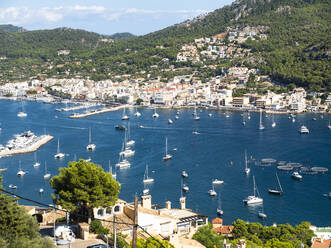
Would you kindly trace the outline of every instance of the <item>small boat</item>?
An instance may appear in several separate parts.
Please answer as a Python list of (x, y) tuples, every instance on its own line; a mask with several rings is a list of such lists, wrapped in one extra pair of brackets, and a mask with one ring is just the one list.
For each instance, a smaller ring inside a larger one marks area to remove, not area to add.
[(189, 191), (189, 187), (185, 184), (182, 185), (182, 189), (184, 192), (188, 192)]
[(168, 119), (168, 124), (173, 124), (173, 121), (170, 119)]
[(175, 119), (178, 120), (179, 118), (178, 114), (177, 116), (176, 114)]
[(16, 185), (10, 184), (8, 187), (11, 189), (17, 189), (18, 187)]
[(228, 114), (226, 114), (225, 117), (228, 118), (231, 116)]
[(263, 202), (263, 198), (259, 197), (259, 193), (257, 187), (255, 183), (255, 177), (253, 176), (254, 191), (254, 195), (253, 196), (249, 196), (245, 199), (243, 201), (245, 204), (250, 205), (262, 204)]
[(221, 216), (222, 215), (224, 214), (224, 211), (222, 210), (221, 203), (220, 195), (219, 193), (218, 200), (217, 214)]
[(40, 166), (40, 164), (37, 160), (37, 154), (35, 151), (34, 156), (35, 164), (34, 162), (33, 167), (35, 167), (35, 168)]
[(146, 166), (143, 182), (144, 184), (151, 183), (155, 182), (154, 181), (154, 179), (149, 177), (148, 174), (148, 165), (146, 165)]
[(291, 178), (298, 180), (302, 180), (303, 176), (302, 178), (302, 174), (301, 176), (298, 172), (293, 172), (291, 176), (293, 177)]
[(247, 155), (246, 149), (245, 151), (245, 173), (247, 176), (250, 172), (250, 168), (248, 168)]
[(258, 217), (263, 218), (261, 219), (266, 219), (267, 217), (268, 216), (264, 213), (263, 209), (262, 211), (258, 211)]
[(224, 184), (223, 183), (225, 182), (223, 180), (215, 179), (212, 181), (213, 186), (214, 185)]
[(163, 157), (163, 161), (166, 161), (171, 159), (172, 157), (172, 155), (170, 154), (168, 154), (168, 145), (167, 136), (166, 139), (166, 145), (165, 156)]
[(245, 120), (244, 122), (243, 120), (242, 125), (245, 126), (246, 124)]
[(139, 117), (141, 116), (141, 114), (139, 111), (138, 112), (136, 107), (136, 111), (134, 115), (134, 116)]
[(212, 185), (212, 189), (208, 191), (208, 194), (211, 196), (216, 196), (217, 194), (215, 190), (214, 189), (214, 185)]
[(250, 120), (251, 118), (250, 114), (248, 114), (247, 119)]
[(309, 134), (309, 130), (306, 126), (302, 125), (299, 131), (300, 134)]
[(116, 180), (116, 176), (117, 176), (115, 172), (114, 175), (112, 171), (112, 167), (109, 159), (109, 172), (112, 176), (112, 178)]
[(328, 128), (329, 129), (331, 130), (331, 126), (330, 121), (329, 119)]
[(159, 116), (158, 112), (157, 114), (155, 107), (154, 109), (154, 113), (152, 117), (154, 118), (158, 118)]
[(143, 125), (139, 125), (138, 128), (144, 128), (144, 126)]
[(89, 159), (84, 159), (86, 160), (84, 161), (88, 163), (92, 161), (91, 157), (87, 158)]
[(26, 173), (23, 169), (22, 171), (21, 165), (21, 161), (19, 161), (19, 171), (17, 172), (17, 176), (21, 177), (25, 175)]
[(200, 120), (200, 118), (197, 113), (196, 108), (197, 107), (195, 107), (193, 115), (194, 115), (194, 120), (196, 121)]
[(125, 168), (129, 168), (131, 165), (129, 161), (125, 159), (121, 158), (123, 157), (121, 155), (119, 161), (115, 166), (115, 167), (121, 169)]
[(45, 170), (44, 179), (46, 180), (50, 178), (51, 174), (47, 172), (47, 168), (46, 161), (45, 162)]
[(43, 193), (44, 191), (43, 187), (42, 189), (41, 187), (39, 190), (39, 193)]
[(91, 128), (89, 128), (89, 143), (86, 147), (86, 148), (88, 151), (92, 151), (95, 150), (96, 146), (96, 145), (92, 143), (91, 134)]
[(197, 131), (193, 131), (192, 134), (197, 135), (201, 134)]
[(269, 194), (282, 195), (283, 193), (282, 187), (279, 180), (277, 173), (276, 172), (276, 176), (279, 187), (279, 190), (275, 189), (268, 189)]
[(182, 175), (183, 178), (187, 178), (188, 177), (188, 173), (186, 171), (182, 171), (181, 175)]
[(208, 116), (211, 117), (212, 117), (212, 113), (209, 113)]
[(143, 195), (145, 195), (149, 194), (149, 188), (148, 190), (147, 188), (143, 190)]
[(316, 121), (318, 119), (315, 117), (311, 119), (314, 121)]
[(173, 148), (173, 151), (176, 152), (177, 150), (177, 148)]
[(123, 125), (116, 125), (115, 128), (117, 130), (122, 131), (126, 130), (126, 127)]
[(129, 118), (126, 114), (126, 109), (124, 106), (123, 113), (123, 114), (121, 119), (124, 120), (129, 120)]
[(264, 127), (262, 123), (262, 109), (260, 109), (260, 119), (259, 126), (259, 130), (264, 130)]
[(130, 130), (130, 123), (128, 126), (128, 132), (127, 136), (126, 147), (130, 147), (134, 145), (135, 145), (135, 141), (134, 140), (130, 140), (130, 133), (131, 135)]
[(292, 118), (292, 122), (295, 123), (296, 119), (294, 118)]
[(61, 159), (65, 157), (65, 154), (60, 152), (60, 143), (58, 138), (57, 150), (57, 154), (54, 155), (54, 158), (57, 159)]
[(274, 120), (274, 115), (272, 115), (272, 126), (273, 128), (276, 127), (276, 122)]
[(22, 105), (22, 111), (17, 114), (18, 117), (22, 118), (23, 117), (27, 117), (27, 113), (24, 112), (24, 109), (23, 102), (21, 103)]

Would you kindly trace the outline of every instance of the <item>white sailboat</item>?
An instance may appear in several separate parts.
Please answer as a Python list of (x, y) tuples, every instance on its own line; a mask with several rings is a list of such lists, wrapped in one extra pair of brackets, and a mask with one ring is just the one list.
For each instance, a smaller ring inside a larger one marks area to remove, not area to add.
[(140, 117), (141, 115), (141, 113), (136, 109), (138, 108), (135, 108), (136, 110), (134, 115), (137, 117)]
[(259, 126), (259, 130), (264, 130), (264, 127), (262, 123), (262, 109), (260, 109), (260, 119)]
[(254, 194), (253, 196), (249, 196), (245, 199), (242, 201), (246, 204), (249, 205), (262, 204), (263, 202), (263, 198), (259, 197), (259, 193), (255, 182), (255, 178), (253, 175), (254, 190)]
[(26, 173), (23, 169), (22, 171), (21, 165), (21, 161), (19, 161), (19, 171), (17, 172), (17, 176), (21, 177), (25, 175)]
[(218, 200), (217, 214), (221, 216), (222, 214), (223, 216), (224, 211), (222, 209), (220, 195), (219, 193)]
[(329, 129), (331, 130), (331, 126), (330, 121), (329, 119), (328, 128)]
[(122, 145), (122, 150), (119, 155), (119, 160), (117, 164), (114, 166), (117, 168), (123, 169), (124, 168), (128, 168), (132, 165), (131, 164), (127, 159), (126, 161), (124, 153), (125, 149), (125, 139)]
[(158, 118), (159, 116), (160, 115), (156, 112), (156, 108), (154, 108), (154, 111), (153, 118)]
[(188, 173), (186, 171), (182, 171), (182, 174), (181, 174), (183, 178), (187, 178), (188, 177)]
[(268, 190), (269, 194), (281, 195), (283, 194), (283, 190), (278, 177), (277, 173), (276, 172), (277, 183), (278, 181), (279, 190), (277, 189), (270, 189)]
[(173, 122), (169, 117), (168, 122), (168, 124), (173, 124)]
[(276, 122), (274, 120), (274, 115), (272, 115), (272, 127), (274, 128), (276, 126)]
[(112, 167), (109, 159), (109, 172), (112, 176), (112, 178), (116, 180), (116, 173), (113, 174), (112, 169)]
[(126, 108), (124, 107), (123, 111), (122, 120), (129, 120), (129, 118), (126, 114)]
[(54, 156), (55, 159), (60, 159), (64, 158), (65, 154), (60, 152), (60, 144), (59, 139), (58, 137), (57, 152)]
[(40, 164), (37, 160), (37, 154), (35, 151), (34, 155), (34, 159), (35, 163), (34, 161), (33, 167), (35, 167), (35, 168), (40, 166)]
[(208, 194), (211, 196), (216, 196), (217, 194), (214, 188), (214, 184), (212, 184), (212, 189), (208, 191)]
[(39, 192), (41, 195), (44, 191), (44, 189), (42, 188), (41, 189), (40, 187)]
[(166, 142), (165, 156), (163, 157), (163, 161), (166, 161), (172, 158), (172, 155), (170, 154), (168, 154), (168, 141), (167, 140), (168, 140), (166, 136)]
[(23, 102), (21, 102), (22, 106), (22, 111), (17, 114), (18, 117), (27, 117), (27, 113), (24, 112), (24, 109)]
[(87, 150), (90, 151), (91, 151), (95, 150), (96, 146), (96, 145), (92, 143), (91, 132), (91, 128), (89, 128), (89, 143), (86, 147)]
[(196, 107), (195, 107), (193, 115), (194, 115), (194, 120), (196, 121), (200, 120), (200, 118), (197, 113)]
[[(189, 187), (185, 184), (183, 182), (183, 178), (181, 181), (181, 187), (182, 191), (186, 192), (186, 194), (189, 190)], [(182, 195), (181, 197), (183, 197)]]
[(262, 210), (258, 211), (258, 217), (263, 218), (261, 219), (266, 219), (267, 217), (267, 216), (264, 212), (264, 208), (262, 205)]
[(224, 183), (224, 181), (223, 180), (215, 179), (212, 181), (213, 186), (214, 185), (219, 185)]
[(45, 160), (45, 171), (44, 178), (45, 180), (50, 178), (51, 174), (47, 172), (47, 165)]
[(134, 140), (130, 140), (130, 134), (131, 136), (130, 127), (130, 123), (128, 126), (128, 132), (126, 144), (126, 147), (129, 147), (135, 145), (135, 141)]
[(248, 113), (247, 118), (249, 121), (251, 118), (250, 113)]
[(143, 183), (145, 184), (149, 183), (153, 183), (154, 181), (154, 179), (149, 177), (148, 174), (148, 166), (146, 163), (146, 167), (144, 175)]
[(245, 173), (247, 176), (250, 172), (250, 168), (248, 168), (247, 156), (247, 152), (245, 149)]

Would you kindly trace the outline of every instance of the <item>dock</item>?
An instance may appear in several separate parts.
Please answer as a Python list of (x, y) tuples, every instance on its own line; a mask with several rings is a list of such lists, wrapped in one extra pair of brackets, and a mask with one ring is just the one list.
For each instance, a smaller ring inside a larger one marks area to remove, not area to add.
[(74, 119), (78, 118), (82, 118), (103, 113), (117, 111), (125, 107), (127, 107), (130, 105), (123, 105), (114, 107), (108, 108), (106, 108), (92, 112), (90, 112), (79, 114), (74, 114), (68, 117), (70, 118), (74, 118)]
[(19, 154), (21, 154), (33, 152), (39, 149), (39, 148), (47, 143), (53, 139), (55, 137), (48, 135), (43, 135), (40, 140), (37, 141), (37, 142), (30, 146), (20, 149), (16, 149), (5, 151), (1, 151), (0, 153), (0, 157), (5, 156), (9, 156)]

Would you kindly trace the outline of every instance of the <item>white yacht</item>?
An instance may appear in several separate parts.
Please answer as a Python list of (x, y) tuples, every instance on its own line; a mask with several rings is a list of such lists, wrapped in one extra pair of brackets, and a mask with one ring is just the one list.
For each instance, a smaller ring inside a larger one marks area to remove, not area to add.
[(95, 150), (96, 146), (96, 145), (92, 143), (91, 132), (91, 128), (89, 128), (89, 143), (86, 147), (87, 150), (90, 151), (91, 151)]
[(10, 184), (8, 187), (11, 189), (17, 189), (18, 187), (16, 185)]
[(220, 196), (219, 194), (218, 201), (217, 214), (221, 216), (222, 214), (223, 216), (224, 211), (222, 209)]
[(249, 196), (245, 199), (242, 201), (246, 204), (249, 205), (262, 204), (263, 202), (263, 198), (259, 197), (259, 193), (257, 187), (255, 183), (255, 178), (253, 175), (254, 190), (254, 194), (253, 196)]
[(120, 152), (120, 156), (126, 157), (130, 157), (134, 155), (135, 153), (135, 151), (128, 148), (124, 149), (126, 150)]
[(131, 135), (130, 128), (130, 123), (128, 126), (128, 132), (127, 136), (126, 147), (130, 147), (135, 145), (135, 141), (134, 140), (130, 140), (130, 133)]
[(217, 194), (215, 190), (214, 189), (214, 185), (212, 185), (212, 189), (208, 191), (208, 194), (211, 196), (216, 196)]
[(276, 127), (276, 122), (274, 120), (274, 115), (272, 115), (272, 126), (273, 128)]
[(44, 191), (43, 187), (42, 189), (41, 187), (39, 190), (39, 193), (43, 193)]
[(208, 116), (211, 117), (212, 117), (212, 113), (209, 113)]
[(176, 114), (175, 119), (178, 120), (179, 118), (178, 114), (177, 116)]
[(153, 118), (158, 118), (159, 116), (160, 115), (156, 112), (156, 108), (154, 108), (154, 111)]
[(168, 119), (168, 124), (173, 124), (173, 121), (170, 119)]
[(264, 130), (264, 127), (262, 123), (262, 109), (260, 109), (260, 119), (259, 126), (259, 130)]
[(146, 166), (143, 182), (144, 184), (151, 183), (155, 182), (154, 181), (154, 179), (149, 177), (148, 174), (148, 165), (146, 165)]
[(302, 178), (302, 174), (301, 176), (298, 172), (293, 172), (291, 176), (293, 176), (291, 177), (297, 180), (302, 180), (303, 176)]
[(122, 120), (129, 120), (129, 118), (126, 114), (126, 108), (124, 107), (123, 111)]
[(21, 165), (21, 161), (19, 161), (19, 171), (17, 172), (17, 176), (21, 177), (25, 175), (26, 173), (23, 169), (22, 171)]
[(197, 113), (196, 107), (195, 107), (193, 115), (194, 115), (194, 120), (196, 121), (200, 120), (200, 118)]
[(143, 190), (143, 195), (145, 195), (149, 194), (149, 189), (147, 188)]
[(35, 167), (35, 168), (40, 166), (40, 164), (37, 160), (37, 154), (35, 151), (34, 155), (34, 159), (35, 163), (34, 162), (33, 167)]
[(65, 154), (60, 152), (60, 143), (58, 138), (57, 150), (57, 154), (54, 155), (54, 158), (57, 159), (61, 159), (65, 157)]
[(121, 169), (125, 168), (129, 168), (131, 165), (129, 161), (125, 159), (121, 160), (114, 166), (117, 168)]
[(184, 192), (188, 192), (189, 191), (189, 187), (185, 184), (182, 185), (182, 189)]
[(251, 117), (249, 113), (248, 112), (247, 119), (250, 120), (251, 118)]
[(141, 116), (141, 114), (137, 109), (136, 107), (136, 111), (134, 115), (134, 116), (139, 117)]
[(23, 117), (27, 117), (27, 113), (24, 112), (24, 108), (23, 103), (22, 101), (22, 111), (17, 114), (17, 116), (22, 118)]
[(163, 157), (163, 161), (166, 161), (171, 159), (172, 157), (172, 155), (170, 154), (168, 154), (168, 145), (167, 136), (166, 139), (166, 143), (165, 156)]
[(44, 179), (46, 180), (50, 178), (51, 176), (51, 174), (47, 172), (47, 168), (46, 161), (45, 162), (45, 170)]
[(212, 181), (213, 186), (214, 185), (219, 185), (224, 183), (224, 181), (223, 180), (215, 179)]
[(264, 212), (264, 210), (258, 212), (258, 217), (263, 218), (261, 219), (266, 219), (267, 217), (267, 216)]
[(245, 151), (245, 173), (247, 176), (250, 172), (250, 168), (248, 168), (247, 155), (246, 149)]
[(201, 134), (197, 131), (193, 131), (192, 134), (197, 135)]
[(302, 134), (309, 134), (309, 130), (306, 126), (302, 125), (299, 131), (301, 135)]
[(187, 178), (188, 177), (188, 173), (186, 171), (182, 171), (182, 174), (181, 174), (183, 178)]

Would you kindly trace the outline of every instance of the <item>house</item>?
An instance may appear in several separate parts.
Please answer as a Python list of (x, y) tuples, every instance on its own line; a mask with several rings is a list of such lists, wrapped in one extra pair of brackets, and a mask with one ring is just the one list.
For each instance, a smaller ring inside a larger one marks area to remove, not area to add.
[(233, 237), (232, 232), (234, 226), (230, 225), (231, 226), (223, 225), (223, 220), (220, 218), (216, 218), (212, 220), (212, 224), (213, 226), (212, 230), (220, 235), (222, 235), (230, 238)]
[(232, 100), (232, 106), (235, 107), (240, 107), (238, 108), (247, 107), (249, 104), (249, 98), (247, 97), (234, 97)]

